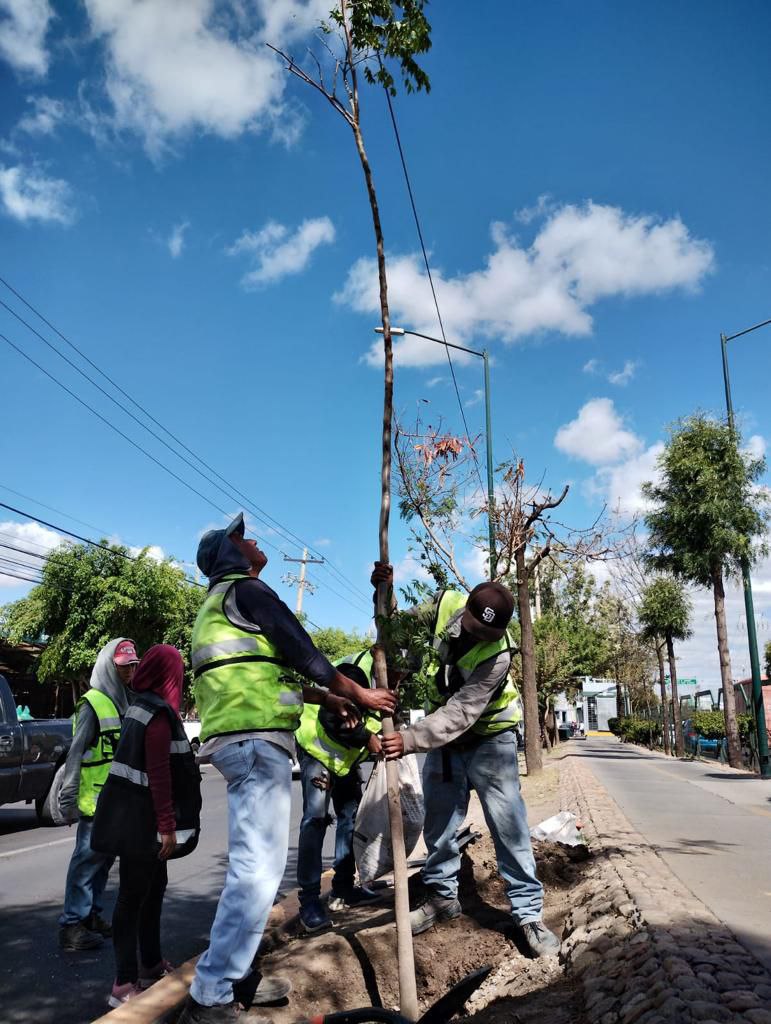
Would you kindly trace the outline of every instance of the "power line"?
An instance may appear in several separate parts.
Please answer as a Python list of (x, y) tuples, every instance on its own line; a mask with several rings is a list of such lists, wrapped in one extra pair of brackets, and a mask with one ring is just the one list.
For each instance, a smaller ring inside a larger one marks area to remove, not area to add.
[(30, 501), (39, 506), (53, 512), (79, 524), (95, 530), (104, 536), (108, 536), (109, 532), (100, 527), (72, 516), (52, 506), (46, 504), (32, 497), (7, 486), (6, 484), (0, 484), (0, 488), (26, 500)]
[[(0, 501), (0, 507), (38, 523), (46, 527), (83, 543), (131, 561), (138, 561), (138, 558), (127, 553), (100, 543), (47, 521), (43, 520), (36, 516)], [(336, 596), (350, 604), (355, 610), (369, 612), (353, 603), (353, 601), (326, 582), (325, 584)], [(185, 580), (191, 584), (206, 589), (205, 585), (184, 576)], [(7, 545), (0, 545), (1, 548)]]
[[(428, 279), (443, 341), (453, 384), (466, 435), (470, 442), (470, 434), (461, 398), (437, 296), (416, 204), (391, 97), (388, 88), (384, 87), (391, 121), (393, 128), (402, 168)], [(485, 487), (476, 453), (472, 447), (473, 460), (483, 493)]]
[[(140, 561), (139, 557), (133, 556), (128, 553), (93, 540), (41, 519), (31, 514), (0, 501), (0, 507), (38, 523), (48, 528), (86, 544), (130, 561)], [(206, 589), (203, 585), (185, 576), (185, 580), (191, 584)]]
[[(234, 493), (223, 492), (232, 500), (243, 500), (253, 507), (247, 509), (266, 527), (277, 530), (283, 540), (308, 548), (320, 558), (324, 557), (311, 545), (304, 541), (239, 490), (155, 417), (117, 382), (104, 371), (5, 279), (0, 275), (0, 282), (60, 338), (119, 392), (190, 455)], [(1, 305), (82, 376), (118, 407), (176, 456), (216, 488), (222, 490), (219, 485), (170, 445), (95, 381), (7, 304), (0, 299)], [(345, 586), (357, 592), (366, 599), (366, 595), (334, 565), (330, 565), (330, 569)]]

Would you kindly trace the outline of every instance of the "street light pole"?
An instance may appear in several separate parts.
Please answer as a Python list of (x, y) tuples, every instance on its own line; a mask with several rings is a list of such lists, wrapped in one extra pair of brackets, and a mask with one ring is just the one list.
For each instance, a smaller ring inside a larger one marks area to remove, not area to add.
[[(391, 334), (400, 336), (409, 335), (482, 358), (484, 365), (484, 380), (486, 452), (488, 507), (489, 574), (491, 580), (497, 571), (497, 557), (495, 539), (495, 500), (493, 467), (489, 361), (489, 356), (486, 349), (482, 351), (475, 350), (414, 331), (391, 326)], [(383, 327), (375, 327), (375, 333), (383, 334)]]
[[(742, 576), (752, 681), (752, 696), (760, 773), (763, 778), (771, 778), (771, 771), (759, 659), (749, 559), (744, 556), (741, 561)], [(770, 324), (771, 319), (729, 336), (721, 333), (721, 350), (728, 423), (732, 435), (736, 437), (735, 419), (732, 400), (727, 353), (727, 342)]]

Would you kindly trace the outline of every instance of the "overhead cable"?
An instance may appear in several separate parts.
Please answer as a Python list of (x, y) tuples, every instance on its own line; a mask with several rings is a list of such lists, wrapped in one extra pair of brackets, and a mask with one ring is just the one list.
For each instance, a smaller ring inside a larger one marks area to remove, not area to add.
[[(391, 97), (388, 88), (384, 87), (391, 121), (393, 128), (402, 168), (428, 279), (455, 392), (466, 436), (470, 444), (471, 438), (461, 398), (437, 296), (417, 208), (394, 110)], [(485, 487), (476, 453), (472, 447), (473, 461), (483, 492)]]
[[(16, 289), (0, 275), (0, 282), (63, 341), (110, 384), (185, 451), (234, 493), (223, 492), (233, 501), (243, 500), (250, 506), (247, 510), (265, 526), (276, 530), (284, 540), (306, 547), (318, 557), (325, 558), (318, 551), (258, 505), (230, 482), (161, 422), (65, 335)], [(0, 298), (1, 305), (106, 397), (175, 455), (217, 489), (222, 490), (222, 486), (214, 481), (174, 448), (121, 403), (111, 395), (6, 303)], [(329, 562), (329, 569), (338, 576), (345, 586), (356, 591), (366, 600), (366, 595), (334, 565)]]

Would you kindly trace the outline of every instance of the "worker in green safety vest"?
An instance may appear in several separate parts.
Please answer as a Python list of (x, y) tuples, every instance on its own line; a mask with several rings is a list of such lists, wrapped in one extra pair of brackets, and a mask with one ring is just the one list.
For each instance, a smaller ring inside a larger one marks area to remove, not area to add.
[[(376, 901), (380, 896), (365, 887), (355, 885), (355, 865), (353, 851), (354, 824), (361, 797), (360, 764), (371, 755), (378, 755), (381, 749), (378, 734), (381, 727), (380, 718), (372, 714), (364, 716), (355, 729), (347, 729), (334, 715), (317, 705), (306, 704), (295, 736), (300, 764), (303, 799), (303, 813), (298, 836), (297, 869), (301, 925), (307, 933), (316, 932), (330, 924), (328, 910), (334, 912)], [(345, 656), (333, 663), (340, 672), (362, 687), (373, 687), (373, 658), (368, 649)], [(326, 908), (321, 900), (322, 850), (327, 827), (333, 821), (329, 816), (330, 801), (336, 817), (334, 868), (331, 894)]]
[(67, 873), (64, 908), (59, 920), (59, 943), (62, 949), (72, 952), (98, 948), (111, 934), (111, 927), (102, 915), (102, 897), (113, 858), (94, 852), (89, 845), (98, 796), (107, 778), (120, 735), (122, 719), (128, 709), (129, 699), (127, 691), (139, 660), (133, 640), (117, 637), (100, 650), (91, 676), (89, 688), (77, 704), (73, 718), (73, 737), (64, 768), (64, 776), (58, 800), (60, 813), (65, 822), (78, 822), (76, 842)]
[[(200, 956), (179, 1024), (218, 1024), (234, 1020), (234, 1002), (245, 990), (234, 991), (234, 983), (249, 978), (268, 916), (285, 869), (288, 850), (291, 803), (291, 767), (295, 749), (294, 732), (300, 723), (304, 701), (317, 703), (355, 724), (360, 714), (354, 704), (370, 710), (392, 711), (396, 702), (393, 693), (361, 687), (341, 674), (317, 648), (297, 618), (261, 576), (269, 561), (255, 539), (246, 535), (243, 515), (239, 515), (225, 528), (206, 532), (199, 543), (196, 562), (209, 581), (208, 592), (193, 627), (192, 650), (195, 702), (201, 718), (201, 744), (198, 761), (212, 764), (228, 783), (228, 869), (211, 931), (208, 949)], [(292, 988), (288, 979), (262, 977), (248, 997), (253, 1006), (284, 999)], [(314, 684), (306, 687), (298, 679)]]
[[(469, 594), (447, 589), (438, 593), (434, 601), (409, 612), (422, 618), (431, 628), (431, 650), (421, 670), (428, 694), (427, 716), (407, 729), (382, 739), (383, 752), (388, 760), (407, 753), (427, 752), (422, 775), (426, 811), (424, 835), (428, 853), (422, 875), (427, 898), (410, 914), (413, 933), (423, 932), (438, 922), (459, 916), (462, 911), (457, 895), (460, 858), (456, 834), (466, 816), (471, 788), (477, 792), (495, 847), (498, 865), (521, 937), (534, 956), (557, 955), (560, 943), (543, 922), (543, 887), (538, 879), (518, 773), (517, 744), (514, 728), (522, 716), (520, 699), (511, 677), (512, 643), (507, 630), (514, 611), (514, 599), (507, 588), (498, 582), (479, 583)], [(392, 582), (392, 567), (377, 562), (372, 577), (373, 585)]]

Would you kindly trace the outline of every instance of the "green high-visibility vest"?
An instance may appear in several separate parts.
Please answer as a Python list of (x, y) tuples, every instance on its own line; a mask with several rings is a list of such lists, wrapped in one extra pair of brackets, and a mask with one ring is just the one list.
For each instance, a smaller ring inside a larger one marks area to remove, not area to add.
[[(429, 657), (427, 714), (434, 711), (445, 704), (459, 687), (448, 686), (448, 667), (457, 670), (463, 682), (467, 681), (476, 668), (485, 662), (511, 650), (511, 642), (507, 633), (497, 641), (477, 643), (452, 666), (448, 666), (441, 656), (444, 632), (450, 620), (465, 607), (467, 598), (463, 593), (447, 589), (439, 597), (433, 633), (432, 652)], [(478, 736), (489, 736), (510, 729), (522, 719), (521, 698), (508, 671), (502, 682), (480, 717), (470, 730)]]
[(241, 617), (230, 592), (238, 580), (251, 578), (244, 574), (230, 574), (211, 588), (197, 616), (192, 632), (192, 660), (195, 700), (201, 720), (201, 742), (216, 735), (250, 731), (294, 731), (298, 726), (303, 706), (302, 687), (281, 659), (279, 651), (257, 626)]
[(94, 817), (97, 799), (107, 779), (121, 732), (121, 719), (118, 711), (110, 697), (96, 689), (89, 689), (77, 704), (73, 718), (73, 735), (76, 727), (78, 714), (83, 705), (88, 702), (98, 719), (98, 733), (95, 743), (83, 753), (81, 762), (78, 798), (78, 809), (85, 817)]
[[(301, 748), (336, 776), (343, 777), (368, 755), (367, 747), (348, 747), (335, 740), (324, 728), (319, 717), (320, 705), (304, 704), (300, 725), (295, 736), (296, 741)], [(366, 650), (345, 656), (335, 661), (334, 665), (352, 664), (361, 668), (372, 687), (373, 658), (370, 651)], [(375, 734), (380, 731), (381, 723), (377, 717), (371, 714), (365, 718), (364, 724), (368, 731)]]

